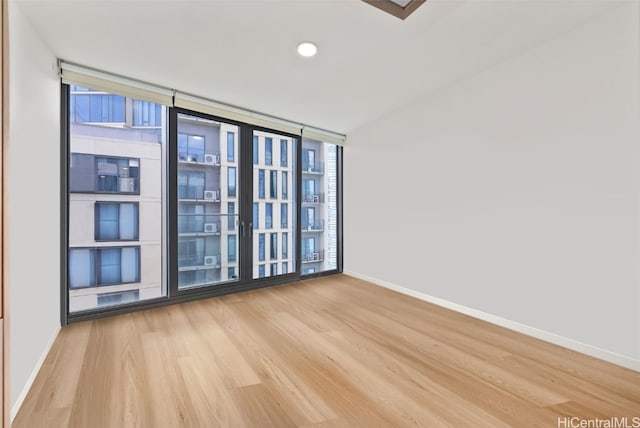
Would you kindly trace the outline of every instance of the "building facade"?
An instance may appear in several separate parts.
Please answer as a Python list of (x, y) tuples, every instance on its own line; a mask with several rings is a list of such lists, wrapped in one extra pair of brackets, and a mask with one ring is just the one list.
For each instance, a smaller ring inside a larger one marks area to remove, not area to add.
[(71, 87), (70, 103), (69, 210), (69, 271), (69, 312), (75, 312), (164, 296), (162, 263), (163, 217), (163, 173), (166, 120), (166, 109), (159, 105), (78, 87)]
[(271, 133), (255, 131), (253, 137), (253, 219), (252, 223), (253, 233), (253, 278), (262, 278), (285, 274), (295, 271), (295, 185), (295, 161), (294, 142), (292, 138)]
[(204, 119), (194, 116), (179, 114), (178, 119), (178, 288), (182, 289), (236, 280), (238, 273), (238, 152), (239, 130), (237, 126)]

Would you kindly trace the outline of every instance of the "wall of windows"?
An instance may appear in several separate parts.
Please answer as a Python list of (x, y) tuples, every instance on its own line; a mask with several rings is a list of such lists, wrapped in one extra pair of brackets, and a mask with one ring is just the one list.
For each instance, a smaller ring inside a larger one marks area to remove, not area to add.
[(284, 275), (291, 279), (307, 274), (338, 270), (338, 146), (283, 133), (273, 132), (191, 111), (78, 86), (66, 86), (67, 174), (67, 249), (65, 257), (65, 289), (68, 299), (67, 316), (78, 319), (124, 305), (133, 307), (151, 301), (155, 304), (185, 296), (214, 295), (248, 287)]

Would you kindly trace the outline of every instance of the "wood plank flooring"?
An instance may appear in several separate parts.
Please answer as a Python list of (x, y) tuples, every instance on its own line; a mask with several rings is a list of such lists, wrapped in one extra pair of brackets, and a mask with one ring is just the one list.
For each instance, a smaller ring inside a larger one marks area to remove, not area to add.
[(60, 427), (98, 428), (103, 427), (387, 427), (395, 426), (514, 427), (558, 427), (558, 418), (571, 417), (591, 418), (640, 417), (640, 374), (344, 275), (340, 275), (267, 289), (215, 298), (72, 325), (62, 330), (13, 424), (13, 428)]

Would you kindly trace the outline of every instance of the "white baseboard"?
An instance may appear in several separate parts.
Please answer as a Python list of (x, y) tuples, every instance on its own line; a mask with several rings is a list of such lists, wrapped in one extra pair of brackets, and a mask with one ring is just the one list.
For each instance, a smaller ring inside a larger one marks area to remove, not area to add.
[(41, 355), (33, 369), (22, 390), (11, 409), (10, 419), (12, 423), (15, 418), (38, 374), (57, 337), (60, 330), (59, 325), (52, 334)]
[(400, 293), (467, 315), (492, 323), (529, 336), (600, 359), (610, 362), (635, 371), (640, 371), (640, 360), (635, 359), (587, 344), (536, 328), (455, 303), (391, 283), (354, 272), (344, 271), (345, 274)]

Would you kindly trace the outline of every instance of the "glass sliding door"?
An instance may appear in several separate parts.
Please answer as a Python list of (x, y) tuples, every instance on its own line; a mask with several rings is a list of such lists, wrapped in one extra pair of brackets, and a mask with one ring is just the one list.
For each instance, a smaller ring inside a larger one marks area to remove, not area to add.
[(297, 141), (295, 138), (262, 131), (254, 131), (253, 136), (253, 220), (252, 224), (253, 242), (252, 274), (254, 279), (283, 275), (295, 270), (295, 238), (297, 229), (295, 191), (295, 153)]
[(163, 279), (164, 180), (166, 175), (165, 158), (167, 119), (168, 107), (146, 101), (75, 85), (69, 86), (67, 120), (68, 138), (68, 225), (67, 272), (68, 314), (76, 314), (166, 296), (166, 288)]
[(177, 289), (182, 290), (238, 281), (238, 224), (238, 193), (239, 127), (234, 125), (185, 114), (177, 114), (177, 235)]
[(313, 139), (302, 138), (302, 163), (301, 240), (302, 244), (301, 259), (301, 274), (305, 275), (338, 269), (338, 146)]

